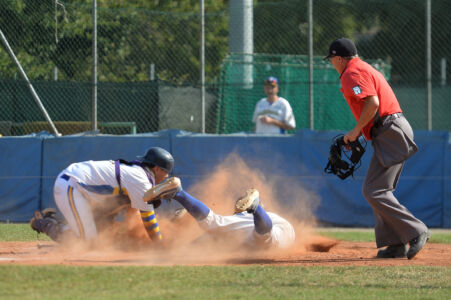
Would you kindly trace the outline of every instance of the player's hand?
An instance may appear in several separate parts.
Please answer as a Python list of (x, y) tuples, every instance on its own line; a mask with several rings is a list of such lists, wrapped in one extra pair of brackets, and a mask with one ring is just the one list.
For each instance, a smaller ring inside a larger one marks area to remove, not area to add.
[(273, 124), (275, 120), (272, 118), (268, 116), (262, 116), (261, 115), (260, 120), (263, 124)]
[(353, 130), (344, 135), (344, 137), (343, 139), (345, 144), (349, 144), (350, 142), (354, 142), (360, 135), (360, 131), (356, 131), (354, 128)]

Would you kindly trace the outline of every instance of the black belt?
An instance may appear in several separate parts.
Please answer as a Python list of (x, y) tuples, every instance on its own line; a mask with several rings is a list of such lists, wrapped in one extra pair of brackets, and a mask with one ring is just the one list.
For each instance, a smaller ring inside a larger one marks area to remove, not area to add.
[(401, 117), (403, 117), (403, 113), (395, 113), (393, 114), (392, 114), (376, 118), (375, 118), (373, 123), (375, 128), (377, 128), (381, 126), (387, 121), (391, 121)]

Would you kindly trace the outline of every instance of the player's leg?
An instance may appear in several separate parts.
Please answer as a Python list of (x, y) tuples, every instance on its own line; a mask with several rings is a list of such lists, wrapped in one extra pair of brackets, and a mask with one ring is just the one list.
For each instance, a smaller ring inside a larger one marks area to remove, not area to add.
[(208, 215), (210, 211), (210, 208), (200, 201), (182, 189), (182, 190), (177, 193), (173, 198), (175, 200), (179, 202), (195, 219), (199, 221), (205, 219)]
[[(42, 211), (35, 211), (33, 217), (30, 222), (31, 228), (39, 233), (44, 233), (48, 236), (53, 240), (57, 242), (62, 242), (65, 236), (73, 236), (69, 227), (56, 217), (56, 209), (52, 208), (47, 208)], [(54, 196), (56, 204), (60, 203), (64, 200), (62, 196), (65, 193), (55, 193), (55, 192), (66, 188), (67, 186), (66, 181), (62, 181), (58, 176), (54, 186)]]
[(88, 200), (84, 194), (80, 190), (81, 188), (72, 179), (60, 178), (57, 179), (55, 184), (54, 193), (55, 201), (59, 209), (67, 222), (69, 228), (77, 237), (87, 241), (97, 237), (97, 229), (92, 211)]
[(264, 235), (260, 235), (256, 237), (257, 233), (253, 236), (256, 238), (256, 241), (261, 241), (265, 242), (266, 246), (276, 247), (281, 248), (285, 248), (290, 246), (294, 244), (295, 240), (295, 232), (293, 227), (288, 221), (277, 215), (272, 213), (268, 213), (272, 221), (273, 225), (271, 231)]
[(254, 224), (252, 239), (251, 237), (248, 244), (253, 247), (257, 247), (261, 249), (265, 249), (271, 247), (276, 247), (283, 248), (291, 246), (295, 240), (295, 232), (293, 227), (288, 221), (273, 213), (269, 213), (265, 211), (260, 202), (259, 194), (256, 189), (249, 189), (246, 193), (246, 195), (237, 200), (235, 207), (236, 215), (237, 216), (243, 215), (243, 219), (247, 215), (252, 215)]
[[(180, 187), (180, 191), (175, 194), (172, 198), (181, 204), (199, 223), (199, 224), (204, 230), (212, 232), (230, 233), (238, 231), (243, 231), (246, 233), (240, 232), (245, 236), (251, 235), (255, 227), (253, 219), (251, 216), (240, 216), (236, 215), (230, 216), (224, 216), (216, 214), (207, 206), (202, 202), (191, 195), (181, 188), (181, 184), (179, 182)], [(145, 194), (147, 194), (146, 199), (153, 202), (169, 189), (169, 184), (163, 183), (154, 187)], [(263, 232), (266, 229), (262, 229)]]
[(376, 243), (378, 248), (386, 246), (390, 246), (404, 252), (405, 246), (410, 241), (428, 230), (425, 224), (411, 214), (406, 207), (399, 203), (393, 193), (396, 188), (404, 163), (397, 164), (388, 168), (382, 166), (377, 157), (373, 155), (363, 186), (363, 195), (371, 206), (375, 215), (375, 229)]
[(254, 219), (255, 231), (259, 234), (263, 235), (271, 231), (273, 225), (271, 219), (263, 208), (260, 204), (259, 192), (255, 189), (250, 189), (246, 191), (246, 195), (240, 198), (236, 201), (235, 208), (235, 213), (240, 213), (246, 211), (249, 213), (253, 214)]
[(259, 234), (263, 235), (271, 231), (273, 226), (272, 220), (271, 219), (264, 209), (259, 205), (258, 204), (257, 208), (253, 214), (254, 218), (255, 231)]
[(183, 190), (175, 195), (173, 199), (179, 202), (198, 222), (199, 226), (208, 232), (217, 234), (225, 239), (229, 240), (227, 236), (229, 234), (239, 233), (245, 239), (246, 237), (251, 235), (254, 228), (252, 217), (248, 216), (235, 215), (229, 216), (224, 216), (217, 214), (202, 202)]

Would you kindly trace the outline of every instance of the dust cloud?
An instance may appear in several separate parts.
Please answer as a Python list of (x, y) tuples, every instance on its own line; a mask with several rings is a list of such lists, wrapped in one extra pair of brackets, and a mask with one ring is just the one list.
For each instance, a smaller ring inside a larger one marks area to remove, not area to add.
[[(235, 200), (244, 194), (249, 187), (259, 189), (261, 202), (266, 211), (275, 213), (289, 221), (293, 225), (296, 235), (296, 243), (288, 249), (275, 249), (258, 251), (243, 249), (239, 244), (232, 241), (206, 235), (194, 219), (188, 213), (176, 221), (171, 219), (171, 214), (163, 214), (159, 216), (157, 208), (157, 217), (163, 237), (163, 242), (159, 243), (152, 242), (148, 239), (140, 218), (139, 211), (128, 209), (124, 222), (118, 222), (113, 226), (103, 231), (95, 242), (95, 246), (90, 245), (89, 250), (85, 252), (84, 257), (96, 257), (100, 256), (104, 259), (116, 259), (120, 257), (130, 259), (143, 259), (149, 264), (182, 264), (225, 263), (239, 259), (254, 259), (258, 257), (297, 255), (307, 251), (315, 251), (326, 252), (338, 242), (315, 236), (314, 231), (316, 224), (313, 212), (320, 200), (316, 194), (303, 185), (301, 179), (277, 176), (272, 176), (250, 168), (238, 154), (232, 153), (206, 177), (190, 188), (188, 192), (211, 208), (215, 213), (223, 215), (233, 215)], [(65, 243), (70, 248), (77, 249), (78, 253), (83, 253), (79, 243), (75, 246)]]

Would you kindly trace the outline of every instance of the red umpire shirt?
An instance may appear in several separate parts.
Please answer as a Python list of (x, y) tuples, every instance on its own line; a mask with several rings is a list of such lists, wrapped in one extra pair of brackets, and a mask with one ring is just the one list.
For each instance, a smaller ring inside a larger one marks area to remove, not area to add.
[[(356, 120), (360, 118), (364, 103), (364, 99), (369, 96), (377, 96), (379, 99), (379, 108), (378, 110), (380, 117), (396, 113), (401, 113), (402, 111), (395, 95), (390, 86), (382, 74), (367, 63), (358, 58), (354, 58), (347, 63), (345, 70), (341, 74), (340, 79), (342, 87), (340, 90), (343, 94)], [(373, 121), (371, 121), (363, 128), (362, 132), (367, 140), (371, 140), (370, 131), (373, 125)]]

